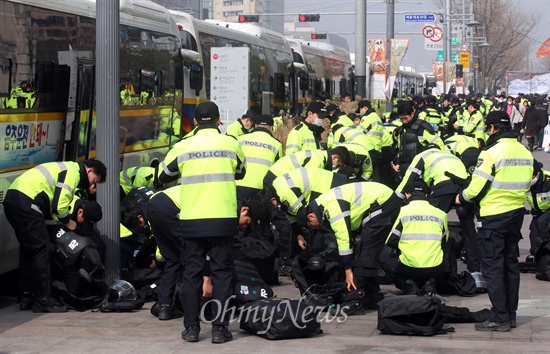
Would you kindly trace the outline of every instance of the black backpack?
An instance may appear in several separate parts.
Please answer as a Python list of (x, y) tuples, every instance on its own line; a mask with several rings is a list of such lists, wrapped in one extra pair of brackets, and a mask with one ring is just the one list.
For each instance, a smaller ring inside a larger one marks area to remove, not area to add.
[(403, 295), (390, 297), (383, 300), (378, 303), (378, 322), (377, 329), (385, 334), (404, 335), (431, 336), (438, 334), (445, 334), (449, 332), (455, 332), (453, 327), (443, 328), (445, 321), (445, 317), (440, 310), (441, 301), (435, 297), (429, 296)]
[(241, 306), (240, 319), (240, 328), (249, 332), (270, 340), (281, 339), (300, 338), (314, 335), (322, 333), (318, 316), (318, 311), (312, 306), (294, 299), (271, 298), (254, 301)]

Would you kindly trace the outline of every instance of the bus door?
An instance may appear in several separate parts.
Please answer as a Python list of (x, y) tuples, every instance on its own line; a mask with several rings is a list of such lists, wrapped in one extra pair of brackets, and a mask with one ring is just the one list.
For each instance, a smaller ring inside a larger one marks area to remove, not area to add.
[[(71, 139), (69, 145), (69, 152), (68, 156), (71, 161), (83, 161), (91, 157), (95, 157), (95, 147), (92, 147), (92, 134), (94, 118), (95, 84), (95, 62), (89, 61), (79, 60), (78, 64), (75, 109), (74, 119), (72, 127)], [(91, 155), (92, 149), (94, 150)]]

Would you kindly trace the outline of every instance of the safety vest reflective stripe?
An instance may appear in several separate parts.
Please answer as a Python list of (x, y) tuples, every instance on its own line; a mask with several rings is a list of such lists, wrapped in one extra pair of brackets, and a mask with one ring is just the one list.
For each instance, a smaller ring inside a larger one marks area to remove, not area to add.
[(419, 240), (426, 241), (441, 241), (443, 235), (439, 234), (420, 234), (408, 233), (405, 235), (401, 235), (401, 241)]
[(349, 211), (345, 211), (335, 216), (330, 218), (330, 223), (333, 223), (339, 220), (350, 216), (350, 211), (348, 210)]
[[(440, 139), (438, 135), (436, 135), (428, 142), (431, 144), (435, 143)], [(420, 141), (420, 136), (419, 139)]]
[(494, 180), (494, 176), (483, 171), (476, 169), (473, 174), (473, 175), (477, 175), (490, 181), (492, 181)]
[(264, 165), (269, 167), (273, 165), (272, 161), (266, 159), (255, 157), (249, 157), (246, 159), (247, 163), (254, 163)]
[(530, 182), (511, 182), (493, 181), (491, 185), (492, 189), (493, 188), (508, 190), (522, 190), (529, 189), (530, 187)]
[(316, 142), (316, 140), (314, 139), (304, 139), (303, 142), (305, 144), (315, 144)]
[(353, 254), (353, 250), (351, 249), (347, 250), (342, 250), (340, 251), (339, 249), (339, 254), (340, 256), (344, 256)]
[(241, 147), (242, 146), (249, 146), (261, 148), (266, 149), (274, 153), (274, 154), (278, 154), (279, 150), (278, 148), (270, 144), (266, 143), (262, 143), (257, 141), (249, 140), (240, 140)]
[(443, 160), (451, 160), (457, 158), (453, 155), (441, 155), (432, 161), (429, 168), (428, 169), (428, 174), (431, 174), (433, 169), (436, 167), (437, 163), (438, 163)]
[(358, 183), (356, 183), (355, 186), (355, 199), (353, 205), (356, 206), (360, 206), (362, 201), (362, 185)]
[(401, 231), (395, 228), (392, 228), (391, 233), (397, 235), (395, 236), (399, 236), (399, 238), (402, 234)]
[[(294, 167), (294, 168), (298, 168), (302, 167), (296, 155), (289, 155), (290, 159)], [(311, 158), (312, 154), (313, 153), (309, 150), (307, 150), (305, 155), (305, 159), (304, 160), (308, 158)]]
[(411, 172), (416, 174), (420, 176), (422, 175), (422, 171), (421, 170), (414, 167), (410, 167), (407, 169), (411, 171)]
[(366, 135), (374, 136), (379, 137), (383, 137), (383, 133), (379, 132), (376, 132), (371, 130), (367, 132), (366, 131)]
[(162, 169), (165, 174), (172, 177), (175, 176), (179, 175), (179, 171), (175, 171), (173, 172), (169, 170), (164, 160), (161, 164)]
[(211, 174), (187, 176), (181, 178), (181, 185), (186, 185), (199, 183), (210, 182), (226, 182), (235, 181), (235, 175), (230, 173), (209, 173)]
[(286, 147), (287, 150), (292, 149), (298, 149), (299, 151), (300, 147), (300, 146), (296, 144), (287, 144)]
[(378, 215), (379, 215), (384, 211), (381, 209), (379, 209), (371, 213), (366, 217), (363, 219), (362, 224), (363, 226), (369, 221), (373, 218), (377, 216)]
[[(39, 165), (35, 167), (42, 173), (50, 186), (54, 186), (55, 181), (49, 170), (44, 167), (44, 166)], [(67, 170), (67, 167), (65, 163), (61, 162), (57, 162), (58, 165), (60, 169), (60, 172)]]
[(57, 184), (56, 182), (56, 187), (59, 188), (64, 189), (68, 191), (72, 194), (74, 194), (74, 192), (72, 188), (68, 185), (64, 183), (58, 182)]

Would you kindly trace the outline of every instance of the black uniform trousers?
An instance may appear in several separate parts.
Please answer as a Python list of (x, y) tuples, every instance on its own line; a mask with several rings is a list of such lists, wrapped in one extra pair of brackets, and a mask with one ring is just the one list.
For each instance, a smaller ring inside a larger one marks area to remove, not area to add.
[(550, 232), (549, 234), (550, 226), (550, 209), (545, 212), (537, 215), (532, 211), (533, 217), (530, 226), (530, 233), (529, 237), (530, 241), (530, 254), (535, 255), (536, 251), (542, 242), (550, 238)]
[(503, 322), (516, 319), (516, 312), (518, 307), (519, 295), (520, 277), (518, 261), (519, 253), (519, 242), (521, 238), (521, 234), (522, 218), (511, 224), (505, 229), (492, 230), (482, 229), (478, 230), (478, 244), (484, 278), (487, 284), (488, 295), (492, 304), (490, 321)]
[(147, 204), (147, 216), (158, 247), (162, 255), (166, 260), (157, 289), (158, 293), (158, 303), (161, 305), (173, 304), (175, 289), (178, 281), (180, 281), (183, 273), (183, 239), (175, 232), (181, 228), (180, 224), (179, 215), (180, 210), (168, 196), (163, 193), (159, 193), (149, 200)]
[(212, 325), (228, 325), (229, 319), (229, 306), (228, 301), (232, 293), (233, 236), (229, 237), (220, 237), (186, 238), (184, 242), (184, 253), (183, 251), (184, 267), (183, 284), (180, 298), (182, 302), (184, 313), (184, 327), (187, 328), (194, 325), (199, 325), (201, 314), (200, 300), (202, 295), (203, 271), (207, 254), (210, 259), (210, 264), (211, 278), (213, 287), (212, 308), (212, 312), (213, 316)]
[[(53, 244), (49, 242), (49, 235), (47, 227), (44, 220), (44, 215), (36, 205), (32, 204), (31, 200), (18, 191), (9, 190), (6, 199), (8, 198), (8, 194), (12, 194), (9, 198), (22, 201), (19, 205), (29, 204), (29, 208), (23, 208), (17, 207), (11, 204), (4, 203), (4, 211), (7, 219), (15, 231), (16, 237), (20, 245), (19, 268), (19, 291), (21, 296), (24, 292), (34, 293), (37, 296), (49, 296), (51, 293), (51, 271), (50, 267), (51, 255), (53, 251)], [(28, 199), (26, 202), (22, 199)]]
[(378, 208), (370, 212), (363, 220), (363, 224), (361, 230), (359, 247), (353, 269), (356, 287), (364, 289), (367, 297), (376, 296), (380, 290), (378, 279), (379, 258), (387, 238), (395, 221), (399, 214), (402, 202), (400, 198), (393, 194), (392, 197)]

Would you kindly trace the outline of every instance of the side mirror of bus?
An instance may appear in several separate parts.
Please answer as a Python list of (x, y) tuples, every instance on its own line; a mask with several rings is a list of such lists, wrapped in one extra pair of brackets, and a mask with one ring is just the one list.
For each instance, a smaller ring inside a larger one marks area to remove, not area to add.
[(190, 70), (190, 88), (194, 90), (201, 90), (203, 86), (203, 67), (200, 65), (191, 65)]

